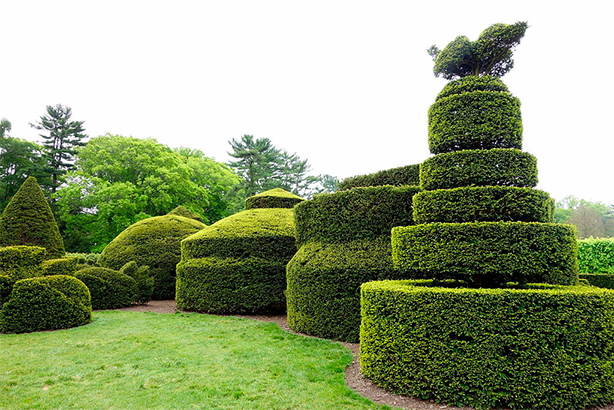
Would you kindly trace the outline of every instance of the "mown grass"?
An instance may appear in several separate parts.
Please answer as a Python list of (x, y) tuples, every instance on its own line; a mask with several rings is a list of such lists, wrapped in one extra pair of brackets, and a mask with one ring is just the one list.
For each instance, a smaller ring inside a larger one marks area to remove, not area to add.
[(352, 358), (350, 351), (334, 342), (295, 335), (283, 331), (275, 324), (246, 319), (183, 313), (163, 314), (117, 311), (95, 311), (93, 323), (82, 327), (59, 331), (14, 335), (0, 335), (0, 409), (307, 409), (390, 409), (373, 403), (350, 390), (344, 383), (344, 370)]

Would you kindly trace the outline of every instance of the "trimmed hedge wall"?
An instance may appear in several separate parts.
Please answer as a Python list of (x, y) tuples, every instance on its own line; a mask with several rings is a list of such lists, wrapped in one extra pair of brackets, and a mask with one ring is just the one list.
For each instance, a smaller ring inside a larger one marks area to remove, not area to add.
[(305, 200), (299, 196), (286, 191), (280, 188), (275, 188), (270, 190), (257, 194), (246, 199), (245, 204), (245, 209), (268, 208), (293, 208), (298, 203), (299, 203)]
[(609, 404), (614, 400), (614, 292), (589, 286), (564, 286), (532, 285), (525, 289), (467, 289), (436, 287), (429, 281), (370, 282), (362, 286), (362, 316), (360, 347), (361, 372), (380, 386), (395, 393), (408, 395), (457, 406), (472, 406), (478, 409), (509, 407), (515, 409), (578, 409)]
[[(448, 92), (456, 81), (449, 82), (442, 92), (446, 96), (438, 98), (434, 104), (429, 108), (429, 148), (431, 153), (436, 154), (454, 151), (472, 149), (513, 148), (520, 149), (522, 145), (522, 123), (520, 109), (520, 101), (508, 92), (498, 91), (483, 91), (478, 88), (474, 91), (473, 80), (459, 79), (467, 86), (457, 87), (458, 95)], [(495, 78), (481, 77), (483, 82), (491, 81), (497, 83), (502, 81)]]
[(106, 268), (96, 267), (92, 267), (77, 271), (74, 276), (86, 285), (91, 295), (91, 301), (92, 309), (115, 309), (129, 306), (137, 302), (138, 292), (136, 281), (132, 278), (120, 272)]
[(86, 286), (74, 277), (63, 275), (33, 278), (20, 280), (15, 284), (9, 300), (0, 311), (0, 331), (7, 333), (20, 333), (47, 330), (63, 329), (83, 325), (89, 323), (91, 319), (91, 310), (90, 295)]
[(398, 187), (382, 186), (357, 188), (347, 191), (342, 191), (331, 194), (320, 194), (313, 199), (299, 204), (295, 207), (296, 217), (297, 241), (299, 246), (307, 241), (324, 242), (344, 242), (365, 239), (372, 239), (384, 236), (388, 237), (393, 226), (413, 225), (412, 210), (412, 198), (420, 189), (414, 186)]
[(424, 161), (420, 168), (420, 187), (426, 190), (432, 190), (471, 186), (502, 186), (535, 187), (538, 181), (537, 160), (533, 155), (516, 149), (491, 149), (489, 150), (465, 150), (439, 154)]
[(413, 278), (457, 279), (472, 282), (481, 286), (494, 286), (508, 282), (541, 282), (570, 285), (576, 284), (578, 279), (576, 228), (571, 225), (544, 223), (506, 222), (479, 222), (477, 223), (435, 223), (404, 227), (397, 227), (392, 230), (392, 254), (394, 266)]
[(347, 178), (340, 182), (337, 190), (340, 191), (347, 190), (358, 187), (369, 187), (389, 185), (396, 186), (415, 186), (419, 185), (420, 164), (414, 164), (380, 171), (375, 173), (365, 175), (361, 175)]
[(7, 205), (0, 217), (0, 246), (14, 246), (18, 245), (39, 246), (45, 248), (49, 259), (62, 257), (65, 253), (63, 241), (49, 204), (35, 178), (29, 176)]
[(614, 274), (600, 273), (594, 273), (596, 274), (588, 273), (579, 273), (579, 279), (583, 279), (587, 281), (590, 285), (598, 287), (610, 289), (614, 289)]
[(614, 274), (614, 238), (591, 238), (578, 241), (579, 267), (579, 271), (583, 273), (610, 273)]
[(485, 222), (508, 221), (537, 222), (553, 222), (554, 201), (546, 192), (529, 188), (505, 187), (465, 187), (459, 188), (420, 192), (413, 197), (413, 217), (416, 224), (435, 222)]
[(153, 299), (173, 299), (175, 296), (176, 266), (181, 257), (181, 241), (188, 236), (201, 230), (207, 226), (195, 220), (177, 215), (165, 215), (145, 219), (137, 222), (127, 228), (105, 247), (98, 261), (100, 266), (119, 271), (127, 262), (134, 261), (140, 266), (149, 266), (150, 274), (154, 279)]
[(285, 300), (284, 291), (286, 287), (285, 267), (296, 251), (294, 220), (294, 210), (286, 208), (261, 208), (246, 210), (223, 219), (187, 238), (182, 243), (182, 260), (177, 266), (177, 292), (176, 299), (178, 308), (182, 310), (221, 314), (232, 313), (250, 313), (280, 311), (285, 310)]

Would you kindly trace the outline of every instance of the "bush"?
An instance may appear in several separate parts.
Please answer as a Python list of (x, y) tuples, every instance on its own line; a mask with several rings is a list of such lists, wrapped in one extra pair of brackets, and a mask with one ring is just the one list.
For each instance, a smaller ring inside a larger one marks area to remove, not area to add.
[(84, 265), (95, 266), (97, 265), (100, 254), (96, 253), (67, 253), (64, 257), (71, 258), (75, 258), (78, 265)]
[(275, 188), (250, 197), (245, 200), (245, 210), (260, 208), (293, 208), (298, 203), (299, 203), (305, 200), (301, 197), (286, 191), (280, 188)]
[(524, 289), (469, 289), (434, 287), (436, 283), (427, 281), (370, 282), (362, 286), (362, 321), (360, 343), (361, 372), (380, 386), (395, 393), (418, 397), (457, 406), (471, 406), (481, 409), (509, 407), (515, 409), (578, 409), (609, 404), (614, 400), (613, 350), (614, 346), (614, 292), (587, 286), (568, 287), (564, 286), (532, 285)]
[(72, 276), (76, 272), (77, 268), (78, 262), (77, 258), (72, 258), (64, 257), (66, 258), (53, 259), (47, 260), (42, 263), (41, 268), (43, 276), (60, 275), (68, 275)]
[(18, 191), (11, 199), (0, 217), (0, 246), (13, 246), (18, 245), (39, 246), (45, 248), (49, 259), (62, 257), (65, 252), (62, 238), (50, 207), (35, 177), (29, 177), (22, 185)]
[(538, 181), (537, 176), (537, 160), (533, 155), (516, 149), (493, 149), (489, 150), (465, 150), (439, 154), (424, 161), (420, 168), (420, 187), (426, 190), (446, 189), (467, 186), (502, 186), (535, 187)]
[(508, 282), (541, 282), (570, 285), (577, 283), (577, 249), (575, 227), (561, 224), (514, 222), (480, 222), (476, 223), (435, 223), (404, 227), (397, 227), (392, 230), (392, 254), (394, 266), (413, 278), (457, 279), (475, 283), (482, 286), (494, 286)]
[(435, 222), (490, 222), (503, 221), (542, 222), (553, 222), (554, 201), (546, 192), (529, 188), (507, 187), (462, 187), (464, 188), (446, 189), (420, 192), (413, 197), (413, 217), (416, 224)]
[(579, 273), (579, 280), (586, 280), (590, 285), (598, 287), (610, 289), (614, 289), (614, 274), (594, 273), (596, 274), (588, 273)]
[(137, 302), (138, 292), (136, 281), (132, 278), (120, 272), (111, 269), (98, 267), (92, 267), (77, 271), (73, 276), (80, 280), (88, 287), (91, 295), (92, 308), (96, 310), (101, 309), (115, 309), (129, 306)]
[(342, 242), (366, 239), (372, 239), (384, 236), (389, 237), (391, 228), (395, 226), (413, 225), (412, 210), (412, 198), (421, 189), (412, 186), (402, 187), (382, 186), (357, 188), (347, 191), (342, 191), (330, 194), (320, 194), (311, 200), (300, 203), (295, 208), (296, 218), (297, 242), (299, 246), (307, 241), (322, 242)]
[(83, 325), (89, 323), (91, 319), (91, 312), (90, 295), (86, 286), (74, 277), (61, 275), (42, 277), (19, 280), (14, 286), (9, 301), (5, 303), (0, 314), (0, 330), (5, 333), (20, 333), (45, 330), (63, 329)]
[(9, 276), (0, 274), (0, 307), (7, 301), (9, 297), (13, 287), (17, 279)]
[(195, 220), (175, 215), (164, 215), (145, 219), (137, 222), (127, 228), (114, 239), (103, 251), (99, 259), (100, 266), (119, 271), (128, 262), (135, 261), (138, 266), (149, 266), (150, 274), (154, 279), (153, 299), (173, 299), (175, 295), (176, 266), (181, 257), (181, 240), (192, 234), (197, 232), (207, 226)]
[[(475, 86), (473, 79), (462, 79), (450, 82), (442, 92), (443, 97), (438, 97), (436, 101), (429, 109), (429, 146), (431, 153), (436, 154), (461, 150), (504, 148), (513, 148), (520, 149), (522, 145), (522, 124), (519, 100), (506, 91), (486, 91), (482, 89), (485, 82), (501, 83), (501, 79), (483, 77), (479, 86)], [(456, 82), (461, 82), (463, 86), (457, 86)], [(451, 93), (453, 88), (459, 93)]]
[(500, 78), (489, 76), (469, 76), (447, 83), (437, 96), (436, 100), (438, 100), (453, 95), (476, 91), (506, 92), (510, 92), (507, 86)]
[(28, 278), (36, 276), (41, 276), (41, 263), (46, 259), (46, 252), (45, 248), (34, 246), (10, 246), (8, 247), (0, 247), (0, 274), (14, 278), (16, 280)]
[(183, 206), (178, 206), (168, 213), (167, 215), (175, 215), (185, 217), (191, 219), (197, 220), (197, 221), (202, 223), (202, 219), (200, 216), (193, 212)]
[(132, 278), (136, 281), (137, 291), (135, 302), (139, 304), (144, 304), (150, 301), (152, 297), (154, 288), (154, 279), (150, 275), (148, 266), (139, 266), (133, 261), (129, 262), (120, 269), (120, 273), (124, 274)]
[(177, 305), (179, 309), (184, 310), (213, 313), (250, 313), (277, 311), (285, 309), (285, 300), (284, 291), (286, 287), (285, 267), (296, 251), (296, 247), (293, 210), (286, 208), (268, 208), (264, 209), (249, 209), (221, 220), (182, 241), (182, 259), (177, 268)]
[(614, 238), (597, 239), (591, 238), (578, 241), (579, 271), (583, 273), (610, 273), (614, 274)]
[(347, 190), (358, 187), (368, 187), (389, 185), (396, 186), (415, 186), (419, 185), (419, 180), (420, 164), (416, 164), (380, 171), (372, 174), (355, 176), (347, 178), (340, 182), (338, 187), (338, 191)]

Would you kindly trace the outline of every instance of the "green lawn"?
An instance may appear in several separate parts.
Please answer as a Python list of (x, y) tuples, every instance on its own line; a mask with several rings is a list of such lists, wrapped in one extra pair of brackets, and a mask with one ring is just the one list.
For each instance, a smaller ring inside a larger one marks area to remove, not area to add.
[(353, 359), (350, 351), (334, 342), (295, 335), (283, 331), (275, 324), (246, 319), (183, 313), (163, 314), (117, 311), (96, 311), (92, 324), (67, 330), (16, 335), (0, 335), (0, 409), (311, 409), (386, 409), (390, 407), (377, 405), (351, 391), (344, 383), (344, 369)]

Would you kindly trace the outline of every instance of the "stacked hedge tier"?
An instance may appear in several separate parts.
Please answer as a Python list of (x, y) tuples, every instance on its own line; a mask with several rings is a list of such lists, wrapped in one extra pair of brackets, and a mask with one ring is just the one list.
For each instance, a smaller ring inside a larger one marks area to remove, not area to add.
[(357, 188), (332, 194), (322, 194), (309, 201), (302, 202), (295, 207), (298, 251), (287, 266), (287, 315), (289, 327), (295, 331), (316, 336), (353, 342), (358, 342), (360, 323), (360, 298), (359, 289), (361, 284), (372, 280), (402, 278), (393, 267), (391, 258), (390, 233), (391, 227), (412, 224), (412, 199), (419, 190), (416, 186), (399, 187), (380, 186)]
[(242, 313), (259, 313), (284, 311), (286, 306), (284, 293), (286, 286), (285, 266), (296, 252), (296, 246), (293, 205), (303, 199), (280, 189), (274, 189), (249, 198), (246, 202), (246, 210), (221, 220), (184, 239), (181, 244), (181, 260), (177, 267), (177, 285), (176, 300), (178, 308), (182, 310), (221, 314)]

